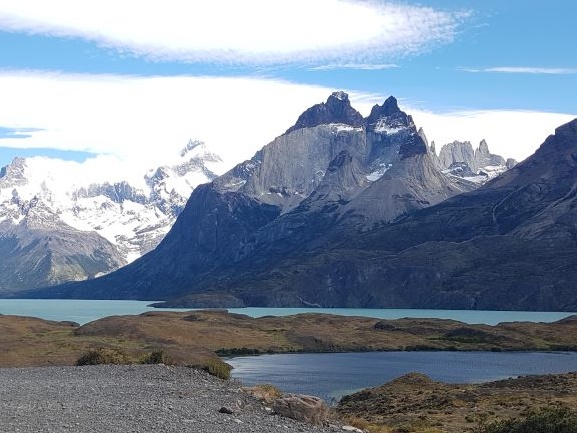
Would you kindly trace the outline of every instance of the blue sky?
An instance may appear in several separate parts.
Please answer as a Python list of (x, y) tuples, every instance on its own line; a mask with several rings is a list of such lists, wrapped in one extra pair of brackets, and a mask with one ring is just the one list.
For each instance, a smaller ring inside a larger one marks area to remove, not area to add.
[(195, 1), (175, 0), (141, 2), (137, 1), (5, 0), (0, 5), (0, 167), (16, 155), (40, 154), (82, 160), (91, 155), (110, 154), (131, 162), (152, 165), (165, 153), (178, 150), (191, 138), (201, 139), (229, 160), (229, 165), (248, 156), (288, 128), (306, 107), (326, 99), (332, 90), (348, 90), (354, 105), (365, 115), (373, 104), (395, 94), (401, 105), (439, 146), (454, 139), (477, 142), (486, 137), (492, 151), (521, 159), (529, 155), (558, 125), (577, 116), (577, 59), (571, 47), (577, 39), (577, 3), (570, 0), (481, 0), (364, 1), (322, 0), (247, 0), (239, 3), (232, 0)]

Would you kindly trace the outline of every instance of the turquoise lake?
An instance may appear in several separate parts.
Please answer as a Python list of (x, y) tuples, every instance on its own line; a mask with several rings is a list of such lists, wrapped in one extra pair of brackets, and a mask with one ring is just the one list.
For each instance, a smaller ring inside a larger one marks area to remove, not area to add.
[[(280, 316), (311, 312), (318, 313), (327, 313), (348, 316), (356, 316), (373, 317), (385, 319), (394, 319), (406, 317), (415, 318), (437, 318), (452, 319), (471, 324), (477, 323), (482, 324), (494, 325), (500, 322), (522, 321), (539, 322), (552, 322), (577, 313), (559, 312), (488, 311), (466, 310), (432, 310), (400, 309), (351, 309), (337, 308), (333, 309), (311, 308), (236, 308), (227, 311), (255, 317), (260, 317), (269, 315)], [(82, 324), (104, 317), (115, 315), (134, 315), (149, 311), (160, 311), (164, 310), (147, 306), (153, 301), (92, 300), (70, 300), (0, 299), (0, 314), (29, 316), (58, 321), (72, 321)], [(166, 309), (166, 311), (188, 311), (191, 309)]]

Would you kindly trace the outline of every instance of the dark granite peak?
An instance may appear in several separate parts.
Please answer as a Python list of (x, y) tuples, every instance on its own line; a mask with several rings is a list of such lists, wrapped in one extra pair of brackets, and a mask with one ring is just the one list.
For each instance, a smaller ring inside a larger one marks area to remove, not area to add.
[(381, 106), (377, 104), (373, 106), (370, 114), (365, 120), (366, 127), (368, 131), (379, 132), (387, 128), (396, 129), (394, 128), (406, 127), (412, 124), (412, 118), (398, 108), (397, 99), (390, 95)]
[(340, 91), (331, 94), (326, 102), (314, 105), (301, 114), (295, 124), (284, 133), (286, 134), (298, 129), (313, 127), (324, 124), (344, 124), (356, 127), (363, 127), (363, 118), (361, 114), (351, 106), (349, 98), (347, 93)]

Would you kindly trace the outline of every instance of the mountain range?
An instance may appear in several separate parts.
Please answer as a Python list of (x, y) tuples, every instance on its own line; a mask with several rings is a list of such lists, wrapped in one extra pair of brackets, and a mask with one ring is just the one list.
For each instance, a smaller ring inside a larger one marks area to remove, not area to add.
[(400, 110), (394, 97), (374, 107), (366, 119), (352, 108), (346, 94), (336, 91), (328, 100), (305, 111), (293, 126), (248, 160), (211, 182), (196, 188), (168, 234), (154, 250), (111, 274), (83, 282), (66, 284), (26, 294), (32, 296), (113, 299), (165, 299), (165, 305), (195, 307), (276, 306), (369, 307), (556, 310), (577, 310), (575, 287), (577, 280), (576, 238), (577, 120), (558, 128), (531, 157), (519, 164), (490, 154), (485, 142), (474, 152), (470, 144), (452, 143), (437, 155), (408, 115)]
[(0, 171), (0, 293), (12, 293), (20, 290), (91, 278), (110, 272), (134, 260), (155, 247), (169, 230), (184, 206), (194, 187), (214, 179), (220, 163), (220, 158), (207, 150), (203, 143), (191, 140), (168, 164), (141, 173), (137, 179), (119, 178), (111, 180), (104, 164), (79, 163), (42, 157), (16, 158)]

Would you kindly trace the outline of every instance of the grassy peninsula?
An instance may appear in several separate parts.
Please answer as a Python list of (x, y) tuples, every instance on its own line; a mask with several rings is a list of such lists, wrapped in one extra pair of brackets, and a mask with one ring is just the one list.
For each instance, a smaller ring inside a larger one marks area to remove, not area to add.
[(577, 350), (577, 315), (552, 323), (511, 322), (494, 325), (471, 325), (452, 320), (436, 319), (408, 319), (386, 320), (362, 317), (347, 317), (325, 314), (299, 314), (294, 316), (257, 318), (215, 310), (183, 312), (149, 312), (134, 316), (111, 316), (80, 326), (70, 322), (55, 322), (27, 317), (0, 315), (0, 367), (21, 366), (71, 365), (86, 351), (100, 348), (113, 349), (124, 353), (129, 360), (138, 360), (154, 351), (162, 351), (169, 362), (179, 365), (201, 364), (207, 360), (229, 355), (271, 353), (308, 352), (451, 350), (518, 351)]

